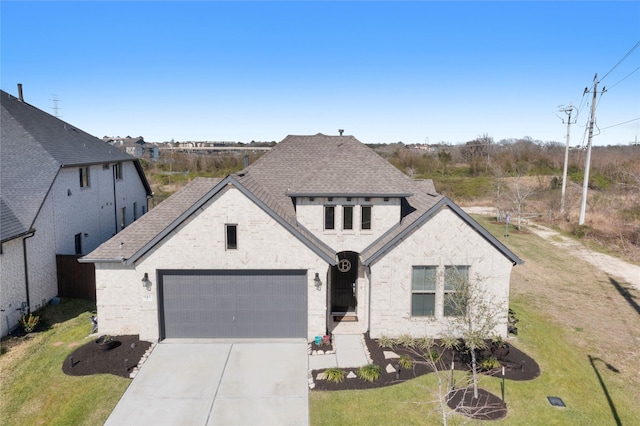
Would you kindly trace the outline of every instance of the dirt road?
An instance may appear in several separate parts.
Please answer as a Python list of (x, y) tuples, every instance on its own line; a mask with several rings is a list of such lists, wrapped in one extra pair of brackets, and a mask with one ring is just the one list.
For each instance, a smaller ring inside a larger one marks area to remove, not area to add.
[[(612, 256), (592, 251), (576, 240), (566, 237), (551, 229), (535, 223), (530, 222), (527, 226), (528, 230), (533, 233), (548, 241), (553, 245), (569, 251), (575, 256), (584, 260), (590, 263), (609, 275), (620, 279), (628, 283), (637, 290), (640, 290), (640, 266), (635, 265)], [(464, 207), (463, 210), (469, 214), (486, 215), (496, 215), (496, 209), (489, 207)]]

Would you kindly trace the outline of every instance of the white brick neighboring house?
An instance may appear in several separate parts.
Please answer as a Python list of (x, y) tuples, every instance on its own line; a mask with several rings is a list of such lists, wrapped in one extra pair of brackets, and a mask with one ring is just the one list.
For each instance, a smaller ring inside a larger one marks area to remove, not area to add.
[(0, 335), (4, 336), (17, 325), (21, 313), (38, 310), (58, 294), (56, 255), (83, 255), (93, 250), (147, 212), (147, 199), (152, 193), (139, 163), (135, 158), (55, 117), (1, 91), (0, 190)]
[(444, 269), (456, 266), (498, 306), (503, 320), (495, 331), (506, 338), (508, 301), (511, 268), (522, 261), (446, 197), (436, 193), (431, 181), (413, 181), (352, 136), (289, 136), (245, 170), (222, 179), (197, 178), (137, 222), (80, 260), (96, 264), (97, 302), (101, 332), (113, 334), (139, 334), (142, 339), (158, 341), (168, 338), (271, 338), (292, 337), (309, 339), (327, 333), (370, 333), (373, 338), (385, 335), (443, 336), (450, 321), (445, 300)]

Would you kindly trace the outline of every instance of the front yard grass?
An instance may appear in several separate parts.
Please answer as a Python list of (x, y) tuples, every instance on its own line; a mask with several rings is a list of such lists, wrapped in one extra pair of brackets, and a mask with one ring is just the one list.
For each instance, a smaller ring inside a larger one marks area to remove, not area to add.
[[(513, 425), (582, 424), (640, 424), (640, 412), (637, 408), (637, 396), (640, 392), (640, 378), (637, 374), (637, 360), (640, 356), (640, 330), (638, 314), (610, 283), (613, 278), (534, 235), (517, 233), (503, 239), (504, 228), (479, 217), (482, 225), (504, 242), (527, 263), (514, 267), (512, 275), (511, 304), (519, 320), (519, 335), (509, 340), (538, 362), (541, 369), (541, 376), (532, 381), (506, 381), (505, 399), (508, 410), (507, 417), (494, 423)], [(357, 425), (388, 424), (418, 425), (443, 423), (438, 409), (436, 376), (430, 374), (399, 385), (366, 391), (310, 392), (310, 416), (312, 425), (345, 424)], [(482, 376), (479, 386), (500, 397), (500, 378)], [(449, 418), (449, 424), (474, 424), (487, 423), (456, 415)], [(561, 397), (568, 407), (558, 408), (550, 405), (546, 396)]]
[(63, 300), (60, 305), (46, 307), (37, 313), (48, 326), (45, 330), (33, 333), (5, 351), (5, 341), (2, 342), (3, 350), (0, 356), (0, 424), (5, 425), (94, 425), (103, 424), (130, 383), (129, 379), (108, 375), (99, 375), (79, 377), (66, 376), (62, 371), (62, 364), (78, 345), (84, 345), (91, 340), (86, 338), (91, 328), (89, 318), (96, 305), (80, 300)]

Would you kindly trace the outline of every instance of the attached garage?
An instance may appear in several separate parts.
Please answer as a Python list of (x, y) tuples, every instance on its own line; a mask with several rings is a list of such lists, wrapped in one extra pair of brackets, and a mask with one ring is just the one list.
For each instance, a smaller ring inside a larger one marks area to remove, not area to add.
[(307, 270), (158, 270), (160, 338), (307, 338)]

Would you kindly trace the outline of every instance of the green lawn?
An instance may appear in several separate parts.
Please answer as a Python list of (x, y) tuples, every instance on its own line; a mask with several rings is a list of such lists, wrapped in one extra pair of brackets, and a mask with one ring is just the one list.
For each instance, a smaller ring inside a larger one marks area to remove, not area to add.
[[(534, 235), (513, 233), (505, 241), (526, 263), (515, 268), (512, 277), (511, 305), (520, 320), (518, 337), (511, 340), (517, 347), (534, 358), (541, 366), (541, 376), (532, 381), (521, 382), (507, 381), (505, 394), (508, 410), (507, 418), (492, 423), (515, 425), (575, 425), (640, 424), (637, 397), (640, 393), (637, 374), (637, 359), (624, 344), (612, 344), (606, 333), (622, 334), (628, 331), (627, 344), (639, 338), (638, 315), (608, 283), (608, 277), (577, 260)], [(394, 424), (442, 424), (442, 419), (437, 403), (436, 377), (432, 374), (398, 385), (368, 391), (310, 392), (310, 416), (312, 425), (348, 424), (353, 425)], [(479, 386), (500, 396), (500, 378), (482, 377)], [(504, 227), (479, 219), (486, 228), (502, 239)], [(564, 408), (553, 407), (547, 402), (546, 396), (560, 396), (568, 407)], [(448, 424), (484, 423), (453, 414)], [(612, 323), (628, 325), (622, 328), (600, 329), (597, 324), (606, 322), (608, 317)], [(603, 316), (594, 324), (588, 318)], [(592, 302), (607, 299), (607, 305)]]
[(75, 348), (73, 344), (83, 345), (89, 341), (86, 337), (90, 330), (89, 316), (95, 306), (87, 302), (76, 300), (66, 300), (58, 306), (49, 306), (38, 312), (49, 328), (31, 335), (25, 341), (3, 353), (0, 357), (0, 425), (99, 425), (103, 424), (130, 383), (129, 379), (108, 375), (99, 375), (80, 377), (67, 376), (61, 371), (62, 363)]

